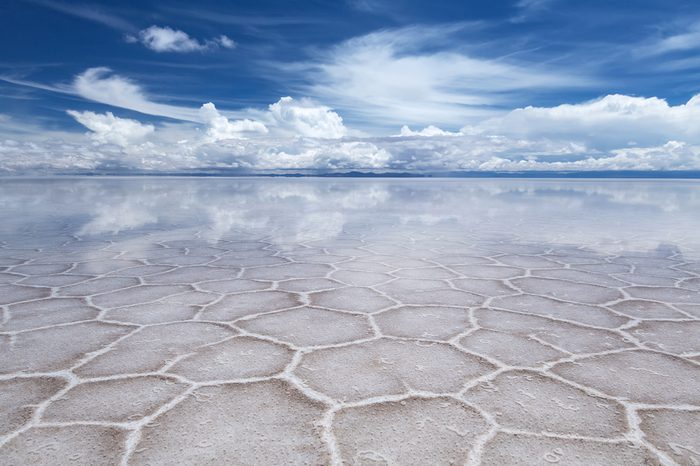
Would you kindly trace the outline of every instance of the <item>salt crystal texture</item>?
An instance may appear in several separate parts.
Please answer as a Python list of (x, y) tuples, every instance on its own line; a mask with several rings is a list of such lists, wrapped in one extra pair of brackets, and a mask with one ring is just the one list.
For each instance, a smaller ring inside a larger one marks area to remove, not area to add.
[(0, 185), (2, 220), (0, 227), (0, 464), (309, 464), (408, 465), (449, 464), (596, 464), (700, 464), (700, 221), (700, 185), (686, 181), (426, 180), (244, 178), (137, 179), (4, 180)]

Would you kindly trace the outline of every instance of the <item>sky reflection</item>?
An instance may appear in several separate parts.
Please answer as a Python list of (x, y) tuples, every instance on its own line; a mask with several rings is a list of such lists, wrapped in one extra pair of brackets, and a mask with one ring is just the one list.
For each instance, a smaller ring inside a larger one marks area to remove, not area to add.
[(146, 235), (152, 239), (201, 238), (210, 242), (264, 237), (278, 245), (347, 237), (380, 240), (432, 239), (480, 244), (496, 241), (582, 246), (606, 252), (667, 250), (672, 247), (687, 253), (697, 250), (700, 243), (700, 183), (694, 181), (481, 179), (477, 180), (440, 180), (192, 178), (82, 178), (78, 179), (4, 180), (0, 183), (0, 239), (11, 246), (44, 247), (75, 235), (86, 241), (134, 241)]

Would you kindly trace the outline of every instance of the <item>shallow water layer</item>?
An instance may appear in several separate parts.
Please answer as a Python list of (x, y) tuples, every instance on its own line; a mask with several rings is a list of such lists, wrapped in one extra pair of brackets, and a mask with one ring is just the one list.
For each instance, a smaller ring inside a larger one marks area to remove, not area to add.
[(0, 464), (551, 464), (700, 464), (700, 183), (692, 181), (540, 180), (455, 180), (150, 178), (2, 179), (0, 190)]

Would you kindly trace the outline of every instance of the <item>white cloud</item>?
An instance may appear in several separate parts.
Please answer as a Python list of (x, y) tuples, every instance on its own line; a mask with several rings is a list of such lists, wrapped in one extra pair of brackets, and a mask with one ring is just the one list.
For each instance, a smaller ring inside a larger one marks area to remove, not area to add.
[(613, 170), (625, 169), (630, 170), (700, 170), (700, 146), (696, 145), (692, 146), (684, 142), (670, 141), (660, 146), (650, 147), (628, 148), (612, 150), (609, 156), (582, 162), (589, 169), (598, 169), (599, 165), (602, 169)]
[(360, 120), (367, 121), (371, 127), (408, 124), (452, 126), (457, 122), (465, 123), (493, 115), (497, 107), (513, 103), (514, 94), (538, 90), (589, 85), (591, 81), (582, 76), (554, 70), (543, 65), (519, 64), (509, 57), (481, 58), (463, 49), (449, 48), (450, 38), (464, 28), (464, 25), (417, 26), (376, 32), (349, 40), (327, 51), (319, 53), (308, 63), (290, 66), (289, 71), (293, 73), (303, 72), (313, 83), (303, 88), (305, 92)]
[(152, 224), (158, 222), (158, 217), (155, 212), (142, 205), (135, 205), (127, 202), (123, 202), (117, 205), (110, 201), (109, 205), (102, 205), (100, 209), (96, 209), (96, 215), (87, 223), (82, 226), (78, 232), (79, 235), (91, 235), (107, 233), (115, 234), (121, 231), (138, 228), (148, 224)]
[(269, 106), (269, 111), (272, 119), (279, 129), (301, 136), (333, 139), (345, 136), (347, 131), (340, 116), (328, 107), (316, 105), (306, 100), (296, 100), (288, 96), (282, 98), (277, 102)]
[(132, 42), (140, 42), (148, 48), (156, 52), (177, 52), (182, 53), (198, 51), (204, 51), (220, 47), (232, 49), (236, 46), (234, 41), (224, 35), (204, 41), (200, 41), (194, 38), (189, 36), (186, 32), (171, 28), (167, 26), (162, 27), (154, 25), (140, 31), (137, 37), (131, 36), (127, 36), (127, 41)]
[(511, 21), (517, 23), (526, 21), (532, 19), (543, 12), (548, 9), (555, 0), (518, 0), (515, 5), (518, 11), (516, 15), (511, 18)]
[(220, 45), (221, 47), (231, 49), (235, 48), (237, 46), (236, 42), (231, 39), (225, 35), (220, 35), (219, 37), (214, 39), (214, 41)]
[(108, 113), (74, 112), (68, 113), (91, 131), (87, 136), (67, 132), (47, 131), (27, 123), (13, 121), (0, 129), (0, 170), (15, 172), (45, 172), (107, 169), (114, 171), (144, 170), (153, 171), (244, 170), (382, 170), (443, 172), (450, 171), (607, 170), (700, 170), (700, 131), (693, 123), (700, 120), (700, 97), (695, 97), (685, 104), (671, 105), (661, 99), (613, 95), (588, 102), (546, 108), (526, 107), (464, 128), (459, 132), (447, 132), (433, 125), (416, 131), (404, 126), (400, 135), (388, 137), (358, 137), (345, 127), (340, 116), (327, 107), (304, 100), (285, 98), (256, 113), (259, 119), (231, 119), (217, 110), (213, 103), (204, 104), (196, 113), (200, 124), (185, 122), (161, 122), (157, 127)]
[(230, 139), (242, 139), (246, 133), (268, 133), (268, 129), (263, 123), (247, 119), (234, 121), (231, 121), (226, 117), (220, 114), (213, 103), (210, 102), (205, 104), (200, 108), (200, 112), (202, 119), (207, 125), (207, 135), (210, 141), (214, 141)]
[(94, 146), (90, 139), (67, 141), (56, 136), (43, 140), (0, 139), (0, 170), (12, 172), (45, 172), (107, 169), (115, 172), (137, 170), (174, 172), (208, 170), (255, 170), (272, 171), (281, 169), (342, 170), (383, 170), (444, 172), (449, 171), (517, 171), (540, 170), (574, 171), (589, 170), (700, 170), (700, 146), (674, 141), (657, 146), (615, 149), (605, 153), (595, 152), (575, 145), (544, 140), (524, 140), (480, 135), (351, 139), (336, 140), (305, 138), (283, 138), (231, 139), (209, 142), (201, 138), (177, 142), (171, 137), (159, 137), (157, 129), (147, 142), (123, 146), (109, 145)]
[(74, 2), (70, 4), (48, 0), (37, 0), (36, 3), (65, 14), (74, 16), (105, 25), (114, 29), (124, 31), (129, 31), (134, 29), (133, 25), (120, 17), (97, 6), (93, 5), (81, 5)]
[(339, 142), (324, 140), (302, 139), (303, 140), (278, 141), (262, 146), (254, 140), (239, 149), (241, 154), (256, 154), (249, 162), (249, 168), (270, 170), (279, 169), (329, 169), (333, 170), (342, 169), (379, 169), (387, 167), (392, 157), (389, 151), (370, 141), (347, 141)]
[[(275, 136), (298, 136), (335, 139), (349, 134), (342, 118), (329, 107), (317, 104), (308, 99), (294, 99), (288, 96), (269, 106), (266, 110), (246, 109), (224, 114), (215, 108), (213, 103), (206, 104), (198, 109), (159, 103), (152, 100), (138, 84), (129, 79), (112, 73), (108, 67), (88, 68), (74, 79), (71, 92), (89, 100), (135, 111), (145, 114), (204, 124), (208, 126), (208, 135), (215, 140), (242, 137), (247, 133), (265, 134), (269, 131)], [(228, 119), (233, 115), (237, 116), (236, 121)]]
[(98, 143), (107, 144), (115, 144), (121, 146), (126, 146), (143, 141), (149, 135), (154, 132), (154, 126), (149, 124), (143, 124), (135, 120), (115, 117), (110, 111), (103, 114), (99, 114), (89, 111), (81, 112), (69, 110), (67, 113), (84, 126), (90, 130), (89, 136)]
[(187, 33), (167, 27), (152, 26), (140, 31), (138, 39), (148, 48), (157, 52), (187, 52), (204, 50), (206, 46), (195, 39), (191, 38)]
[(111, 69), (104, 67), (90, 68), (75, 77), (72, 87), (73, 92), (82, 97), (92, 101), (132, 110), (146, 114), (196, 122), (200, 120), (197, 109), (193, 109), (154, 102), (148, 98), (140, 86), (129, 79), (115, 74), (111, 74)]
[(649, 42), (639, 47), (636, 51), (636, 53), (643, 56), (658, 55), (674, 52), (700, 49), (700, 21), (692, 24), (684, 32), (677, 34), (672, 34)]
[(660, 145), (670, 140), (679, 140), (700, 145), (700, 126), (696, 124), (700, 119), (700, 95), (694, 96), (686, 104), (670, 105), (665, 100), (654, 97), (649, 98), (620, 95), (609, 95), (602, 98), (579, 104), (566, 104), (553, 107), (527, 107), (514, 110), (503, 116), (494, 118), (473, 126), (465, 127), (463, 131), (468, 131), (524, 138), (545, 138), (582, 144), (597, 150), (607, 150), (632, 146), (653, 146)]
[(411, 130), (408, 126), (405, 125), (401, 127), (399, 136), (407, 137), (414, 136), (428, 137), (437, 136), (458, 136), (463, 133), (457, 132), (453, 132), (445, 131), (433, 125), (430, 125), (418, 131)]

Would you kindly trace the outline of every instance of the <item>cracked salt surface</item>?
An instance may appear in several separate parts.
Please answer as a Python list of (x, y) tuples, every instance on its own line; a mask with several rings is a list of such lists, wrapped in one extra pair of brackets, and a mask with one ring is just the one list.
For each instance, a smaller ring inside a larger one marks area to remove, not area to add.
[(0, 189), (0, 464), (467, 464), (661, 464), (700, 465), (700, 185), (695, 182), (483, 180), (87, 179), (2, 180)]

